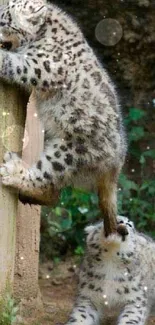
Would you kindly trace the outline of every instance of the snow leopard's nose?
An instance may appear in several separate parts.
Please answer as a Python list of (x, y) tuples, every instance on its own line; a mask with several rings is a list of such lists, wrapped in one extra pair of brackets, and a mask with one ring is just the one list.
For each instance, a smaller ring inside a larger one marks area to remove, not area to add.
[(125, 224), (121, 223), (117, 226), (117, 231), (120, 236), (122, 236), (122, 241), (125, 241), (125, 238), (129, 233), (127, 229)]
[(0, 48), (2, 48), (9, 51), (12, 47), (12, 42), (10, 41), (5, 41), (0, 43)]

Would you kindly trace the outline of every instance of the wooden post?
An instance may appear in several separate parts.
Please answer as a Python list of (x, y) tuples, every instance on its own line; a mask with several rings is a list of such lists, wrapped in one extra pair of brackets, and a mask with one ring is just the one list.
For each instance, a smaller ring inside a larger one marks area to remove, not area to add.
[[(14, 189), (5, 187), (0, 184), (0, 271), (0, 296), (5, 298), (5, 292), (13, 292), (14, 298), (18, 301), (20, 308), (21, 315), (29, 313), (42, 307), (38, 286), (39, 243), (40, 239), (40, 208), (36, 206), (24, 205), (18, 201), (18, 193)], [(38, 152), (42, 149), (43, 137), (35, 108), (35, 104), (32, 95), (28, 108), (26, 109), (28, 97), (20, 88), (11, 86), (1, 82), (0, 87), (0, 163), (2, 163), (4, 153), (9, 150), (21, 153), (23, 147), (23, 152), (22, 157), (27, 166), (31, 165), (33, 161), (37, 160)], [(25, 115), (27, 109), (26, 127), (25, 126)]]
[[(24, 133), (25, 116), (26, 108), (26, 97), (23, 92), (19, 87), (10, 85), (0, 82), (0, 163), (2, 163), (4, 153), (9, 150), (19, 152), (21, 152), (23, 143), (22, 141)], [(11, 290), (13, 283), (15, 252), (16, 219), (18, 200), (17, 192), (11, 189), (7, 188), (0, 183), (0, 294), (2, 297), (6, 290)]]
[[(3, 186), (0, 182), (0, 297), (3, 297), (5, 291), (10, 291), (18, 302), (20, 309), (21, 315), (29, 315), (33, 312), (42, 307), (41, 299), (39, 294), (38, 281), (39, 247), (40, 239), (40, 207), (36, 206), (25, 205), (18, 201), (18, 194), (22, 195), (22, 188), (20, 193), (15, 189)], [(32, 95), (27, 109), (28, 95), (16, 85), (7, 84), (0, 80), (0, 163), (2, 163), (5, 151), (13, 151), (22, 154), (22, 158), (28, 168), (38, 157), (39, 153), (42, 149), (43, 141), (43, 132), (41, 132), (41, 126), (37, 117), (35, 101), (35, 95)], [(49, 186), (44, 192), (40, 188), (35, 194), (33, 190), (27, 195), (31, 202), (34, 195), (34, 202), (49, 203), (53, 203), (54, 197), (58, 198), (57, 192), (52, 196), (53, 187)], [(0, 6), (6, 4), (8, 0), (0, 0)], [(26, 125), (25, 129), (25, 121), (26, 112), (27, 112)], [(27, 202), (25, 199), (23, 202)]]
[[(14, 297), (20, 301), (20, 310), (21, 314), (25, 316), (29, 315), (33, 313), (42, 307), (41, 301), (39, 293), (38, 282), (38, 275), (39, 253), (40, 231), (40, 207), (34, 206), (28, 204), (24, 205), (19, 201), (18, 208), (17, 220), (16, 249), (15, 268), (14, 287)], [(25, 130), (23, 151), (22, 158), (28, 167), (32, 165), (32, 163), (36, 161), (41, 150), (43, 145), (43, 135), (39, 121), (37, 117), (37, 114), (35, 106), (35, 98), (32, 94), (27, 109), (27, 114)]]
[[(8, 291), (12, 294), (19, 304), (21, 314), (25, 314), (26, 311), (29, 314), (37, 308), (42, 306), (38, 286), (39, 238), (40, 240), (40, 208), (36, 206), (23, 205), (18, 199), (18, 193), (14, 189), (3, 186), (0, 182), (0, 271), (0, 296), (3, 299)], [(38, 153), (42, 148), (43, 133), (40, 131), (34, 100), (32, 99), (27, 109), (28, 96), (16, 85), (14, 86), (4, 83), (1, 79), (0, 84), (0, 163), (2, 163), (5, 151), (15, 151), (22, 155), (24, 162), (29, 166), (37, 159)], [(0, 0), (0, 5), (7, 3), (5, 0)], [(25, 122), (26, 112), (27, 110), (26, 127), (25, 129)]]

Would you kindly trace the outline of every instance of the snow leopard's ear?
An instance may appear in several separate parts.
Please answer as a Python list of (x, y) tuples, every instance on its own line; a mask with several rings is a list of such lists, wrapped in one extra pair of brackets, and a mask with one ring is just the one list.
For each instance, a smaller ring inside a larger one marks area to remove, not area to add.
[(93, 225), (88, 225), (90, 226), (86, 226), (84, 229), (84, 230), (86, 234), (87, 235), (91, 233), (95, 228), (95, 226)]
[(103, 227), (103, 223), (99, 221), (100, 222), (98, 222), (94, 224), (89, 225), (84, 228), (84, 230), (87, 236), (88, 235), (92, 233), (96, 230), (98, 230), (102, 228)]
[(9, 5), (12, 18), (19, 27), (20, 28), (25, 31), (33, 35), (34, 34), (38, 32), (38, 31), (44, 23), (46, 18), (47, 10), (47, 5), (45, 0), (15, 0), (10, 0)]

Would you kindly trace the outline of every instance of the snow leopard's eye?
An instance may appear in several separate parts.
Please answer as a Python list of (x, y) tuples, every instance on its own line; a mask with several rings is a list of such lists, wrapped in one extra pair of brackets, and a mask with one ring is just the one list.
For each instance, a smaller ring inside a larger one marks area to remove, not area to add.
[(130, 223), (126, 223), (126, 224), (132, 228), (132, 225)]

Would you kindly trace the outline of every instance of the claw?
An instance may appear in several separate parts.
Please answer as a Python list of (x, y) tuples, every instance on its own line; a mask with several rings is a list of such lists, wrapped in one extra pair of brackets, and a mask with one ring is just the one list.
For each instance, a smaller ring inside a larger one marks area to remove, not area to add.
[(14, 152), (6, 152), (3, 159), (5, 163), (10, 161), (11, 160), (19, 160), (20, 159), (16, 153)]
[(1, 166), (3, 167), (0, 167), (0, 175), (3, 176), (7, 176), (8, 174), (5, 167)]
[(10, 181), (10, 177), (5, 176), (7, 177), (2, 177), (2, 184), (6, 186), (11, 186), (12, 185)]

